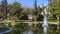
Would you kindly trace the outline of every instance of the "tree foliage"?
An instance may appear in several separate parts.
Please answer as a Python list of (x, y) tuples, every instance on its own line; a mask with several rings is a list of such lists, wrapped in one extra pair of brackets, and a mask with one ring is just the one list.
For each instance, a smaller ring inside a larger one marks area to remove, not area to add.
[(17, 2), (13, 2), (9, 7), (10, 15), (17, 15), (19, 18), (20, 15), (21, 10), (22, 12), (21, 4)]
[(59, 21), (60, 13), (60, 0), (52, 0), (50, 1), (49, 2), (49, 7), (48, 5), (49, 9), (48, 10), (50, 11), (52, 15), (56, 15), (57, 21)]
[(54, 0), (56, 1), (51, 0), (49, 4), (49, 10), (51, 13), (56, 15), (60, 15), (60, 2), (59, 4), (60, 0)]

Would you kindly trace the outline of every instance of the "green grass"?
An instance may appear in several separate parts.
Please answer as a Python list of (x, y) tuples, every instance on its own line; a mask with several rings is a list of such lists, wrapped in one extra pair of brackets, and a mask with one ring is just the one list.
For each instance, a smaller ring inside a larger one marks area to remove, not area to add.
[(1, 22), (9, 24), (7, 23), (13, 23), (15, 21), (9, 20), (4, 20)]
[(31, 20), (16, 20), (16, 22), (34, 22)]
[[(1, 22), (6, 23), (7, 23), (7, 24), (15, 22), (16, 23), (27, 23), (31, 22), (35, 24), (36, 23), (43, 23), (43, 21), (39, 21), (35, 22), (31, 20), (18, 20), (14, 21), (10, 20), (4, 20)], [(59, 24), (55, 21), (57, 20), (52, 20), (54, 21), (48, 21), (48, 24)]]
[(58, 22), (48, 22), (48, 24), (58, 24)]

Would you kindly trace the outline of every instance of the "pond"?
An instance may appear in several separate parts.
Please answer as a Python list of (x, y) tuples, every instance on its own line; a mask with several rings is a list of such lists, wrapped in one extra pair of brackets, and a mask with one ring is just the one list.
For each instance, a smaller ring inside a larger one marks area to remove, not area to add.
[[(17, 25), (16, 24), (13, 28), (12, 26), (13, 29), (12, 30), (9, 34), (44, 34), (43, 31), (43, 29), (42, 24), (37, 24), (36, 28), (33, 23), (32, 26), (28, 26), (28, 24), (26, 23), (21, 23)], [(47, 34), (60, 34), (60, 30), (57, 30), (56, 26), (57, 27), (56, 25), (49, 25)]]

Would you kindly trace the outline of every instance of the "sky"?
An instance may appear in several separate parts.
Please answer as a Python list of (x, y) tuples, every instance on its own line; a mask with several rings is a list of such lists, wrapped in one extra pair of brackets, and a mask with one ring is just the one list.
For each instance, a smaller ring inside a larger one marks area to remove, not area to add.
[[(7, 0), (9, 4), (14, 2), (15, 1), (16, 1), (22, 4), (22, 6), (34, 6), (34, 0)], [(46, 7), (48, 4), (48, 0), (37, 0), (37, 6), (41, 6), (43, 3)], [(1, 1), (2, 0), (0, 0), (0, 1)]]

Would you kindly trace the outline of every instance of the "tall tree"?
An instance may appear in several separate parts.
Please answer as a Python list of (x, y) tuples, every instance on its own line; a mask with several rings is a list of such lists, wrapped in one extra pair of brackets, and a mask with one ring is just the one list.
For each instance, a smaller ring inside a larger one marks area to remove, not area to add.
[(35, 22), (37, 19), (37, 2), (38, 1), (34, 0), (34, 12), (35, 10), (34, 15), (36, 15)]
[[(57, 20), (58, 24), (59, 25), (59, 21), (60, 13), (60, 0), (55, 0), (51, 2), (50, 2), (49, 6), (49, 10), (52, 14), (56, 15)], [(59, 26), (58, 25), (57, 27), (59, 30)]]
[(3, 15), (4, 16), (7, 18), (8, 9), (8, 5), (7, 0), (2, 0), (1, 3), (1, 12)]
[(37, 15), (40, 15), (41, 13), (42, 8), (39, 6), (38, 5), (37, 10), (38, 11)]
[(9, 8), (10, 12), (10, 15), (15, 15), (19, 17), (20, 17), (20, 14), (22, 10), (21, 4), (15, 1), (15, 2), (12, 3)]
[(41, 20), (42, 21), (43, 20), (43, 16), (41, 14), (42, 10), (43, 12), (43, 7), (38, 6), (37, 8), (38, 14), (37, 12), (38, 19), (36, 20)]
[(38, 1), (34, 0), (34, 5), (35, 15), (37, 15), (37, 2)]
[(30, 9), (28, 7), (24, 7), (26, 8), (23, 8), (23, 10), (20, 15), (20, 18), (24, 19), (28, 19), (27, 15), (30, 14)]

